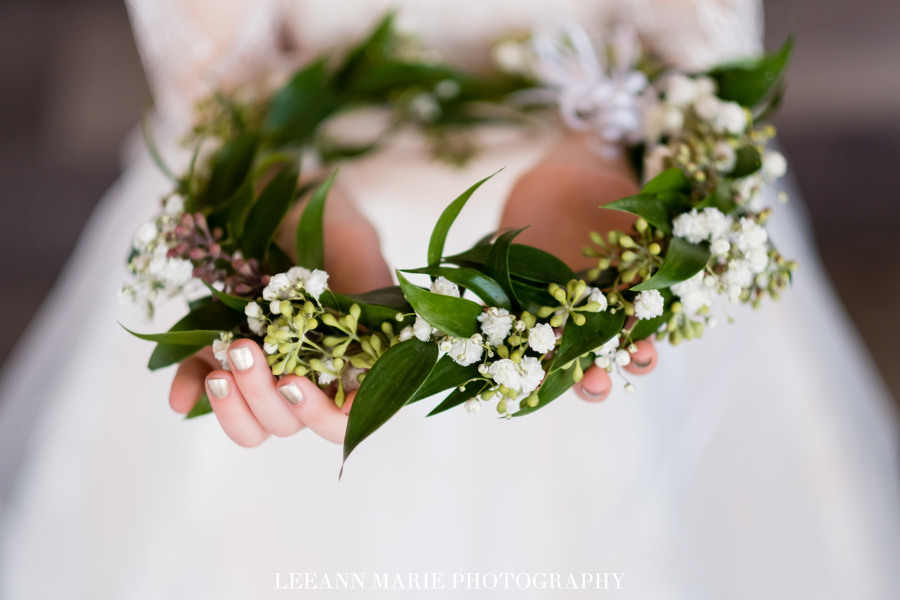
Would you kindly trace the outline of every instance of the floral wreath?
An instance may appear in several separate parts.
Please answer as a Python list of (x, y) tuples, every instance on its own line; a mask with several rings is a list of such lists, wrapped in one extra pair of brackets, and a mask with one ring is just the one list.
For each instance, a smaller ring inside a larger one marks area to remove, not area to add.
[[(342, 58), (324, 57), (302, 68), (277, 90), (241, 100), (220, 94), (200, 105), (198, 123), (189, 139), (195, 149), (188, 171), (179, 178), (165, 166), (148, 135), (150, 152), (175, 184), (158, 216), (137, 230), (128, 264), (131, 279), (120, 293), (152, 315), (154, 302), (200, 289), (209, 293), (189, 302), (190, 311), (166, 333), (133, 335), (157, 343), (148, 364), (152, 370), (178, 363), (210, 344), (220, 361), (234, 338), (249, 338), (261, 343), (273, 374), (308, 376), (342, 405), (348, 391), (357, 389), (344, 440), (344, 457), (405, 405), (451, 390), (428, 416), (462, 405), (471, 413), (490, 401), (505, 418), (524, 416), (546, 406), (579, 380), (592, 363), (611, 371), (629, 363), (637, 341), (654, 335), (673, 344), (698, 337), (715, 322), (709, 311), (717, 294), (756, 307), (766, 294), (776, 298), (789, 282), (795, 265), (776, 252), (764, 226), (772, 209), (760, 206), (760, 186), (785, 174), (785, 158), (766, 147), (775, 129), (762, 123), (777, 106), (783, 90), (781, 74), (791, 52), (790, 40), (776, 53), (694, 74), (674, 72), (642, 53), (633, 32), (619, 27), (598, 53), (583, 29), (567, 24), (522, 40), (506, 40), (495, 46), (494, 57), (502, 71), (481, 78), (438, 63), (411, 40), (395, 34), (390, 15)], [(331, 291), (323, 267), (323, 210), (335, 173), (313, 190), (298, 183), (300, 163), (330, 164), (376, 151), (393, 132), (410, 125), (421, 129), (439, 158), (462, 162), (475, 150), (468, 132), (482, 123), (526, 121), (520, 116), (539, 107), (552, 106), (567, 127), (590, 133), (600, 153), (626, 148), (645, 184), (639, 193), (601, 207), (636, 214), (634, 231), (592, 235), (586, 254), (597, 258), (596, 267), (578, 274), (550, 253), (514, 241), (521, 230), (491, 234), (466, 252), (445, 257), (444, 242), (452, 223), (485, 178), (447, 205), (431, 234), (425, 267), (396, 272), (400, 285), (351, 296)], [(384, 110), (390, 125), (367, 144), (345, 145), (327, 132), (337, 116), (358, 108)], [(272, 240), (292, 204), (312, 190), (296, 230), (295, 261)], [(204, 394), (188, 415), (188, 419), (211, 411)], [(428, 288), (410, 282), (413, 273), (432, 278)]]

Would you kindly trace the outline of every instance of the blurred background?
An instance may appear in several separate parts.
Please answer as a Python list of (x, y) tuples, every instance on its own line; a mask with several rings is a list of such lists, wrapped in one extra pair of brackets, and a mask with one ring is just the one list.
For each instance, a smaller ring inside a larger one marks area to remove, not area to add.
[[(4, 0), (0, 5), (0, 143), (0, 257), (0, 365), (4, 361), (61, 270), (92, 208), (120, 172), (119, 153), (123, 140), (133, 129), (150, 97), (122, 0)], [(810, 212), (821, 255), (843, 303), (863, 337), (895, 398), (900, 397), (900, 313), (897, 300), (900, 294), (900, 180), (900, 6), (900, 2), (819, 0), (767, 1), (767, 46), (774, 48), (792, 31), (798, 40), (789, 74), (789, 94), (778, 120), (780, 138)], [(801, 353), (803, 340), (796, 340)]]

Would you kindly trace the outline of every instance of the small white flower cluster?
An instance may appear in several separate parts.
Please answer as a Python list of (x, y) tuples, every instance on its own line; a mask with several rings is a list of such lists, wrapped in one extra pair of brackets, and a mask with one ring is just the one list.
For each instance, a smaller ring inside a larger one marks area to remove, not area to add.
[(285, 273), (280, 273), (271, 277), (269, 283), (263, 290), (262, 295), (264, 299), (270, 302), (270, 311), (274, 314), (280, 314), (278, 306), (281, 301), (301, 299), (310, 296), (317, 301), (321, 295), (327, 288), (328, 274), (324, 271), (317, 269), (311, 271), (302, 267), (296, 266)]
[(177, 196), (172, 196), (166, 202), (163, 214), (143, 224), (137, 231), (132, 242), (132, 254), (127, 265), (132, 280), (119, 289), (119, 300), (124, 304), (130, 304), (149, 319), (154, 315), (156, 302), (181, 293), (193, 278), (193, 265), (189, 260), (169, 256), (171, 235), (177, 225), (184, 202)]

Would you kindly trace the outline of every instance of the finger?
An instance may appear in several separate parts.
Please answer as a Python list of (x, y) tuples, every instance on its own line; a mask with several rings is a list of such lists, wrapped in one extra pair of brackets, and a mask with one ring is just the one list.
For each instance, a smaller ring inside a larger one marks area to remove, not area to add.
[(333, 399), (329, 397), (307, 378), (290, 375), (282, 378), (278, 385), (278, 389), (292, 411), (298, 418), (318, 435), (334, 443), (343, 443), (348, 417), (335, 404)]
[(349, 415), (356, 394), (356, 390), (352, 391), (347, 394), (343, 406), (340, 408), (345, 415)]
[(169, 400), (171, 408), (177, 413), (188, 414), (205, 390), (205, 379), (212, 369), (208, 362), (202, 357), (196, 355), (187, 359), (180, 364), (177, 370), (171, 386)]
[(612, 383), (607, 371), (596, 366), (592, 366), (585, 372), (581, 381), (574, 386), (576, 393), (583, 399), (589, 402), (600, 402), (606, 399), (609, 395), (612, 388)]
[(206, 386), (212, 408), (223, 430), (237, 444), (244, 447), (251, 447), (259, 445), (268, 437), (268, 433), (256, 419), (237, 387), (233, 377), (229, 372), (222, 370), (211, 371), (206, 380)]
[(257, 344), (250, 340), (239, 340), (231, 344), (228, 351), (228, 359), (232, 369), (233, 377), (240, 393), (261, 426), (270, 433), (282, 437), (292, 435), (301, 429), (303, 424), (285, 403), (275, 387), (275, 379), (266, 361), (265, 356)]
[(646, 374), (652, 371), (655, 367), (658, 361), (658, 355), (656, 351), (655, 346), (650, 339), (635, 342), (638, 351), (630, 354), (630, 361), (628, 365), (624, 367), (626, 371), (638, 375)]

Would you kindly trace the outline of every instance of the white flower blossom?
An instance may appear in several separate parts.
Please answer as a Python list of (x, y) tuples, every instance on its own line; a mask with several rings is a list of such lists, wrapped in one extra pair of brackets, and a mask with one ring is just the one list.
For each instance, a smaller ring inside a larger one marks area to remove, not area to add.
[(460, 296), (460, 292), (459, 288), (456, 284), (441, 276), (439, 276), (431, 285), (430, 291), (437, 294), (459, 298)]
[(769, 258), (768, 253), (765, 247), (755, 247), (747, 255), (747, 259), (751, 270), (755, 275), (763, 272), (769, 267)]
[(548, 353), (556, 346), (556, 335), (553, 329), (548, 323), (536, 324), (529, 332), (528, 337), (528, 343), (530, 348), (537, 353), (541, 355)]
[(292, 284), (286, 273), (279, 273), (271, 277), (268, 285), (263, 290), (262, 295), (265, 300), (269, 301), (289, 299)]
[(519, 366), (522, 372), (522, 377), (521, 381), (522, 385), (520, 392), (524, 395), (529, 394), (538, 388), (545, 375), (539, 359), (532, 357), (524, 357), (521, 361)]
[(606, 295), (602, 293), (602, 291), (596, 288), (592, 288), (588, 297), (588, 303), (595, 303), (600, 306), (599, 311), (600, 312), (607, 310), (608, 306), (608, 300)]
[(184, 212), (184, 200), (180, 195), (174, 194), (165, 199), (163, 213), (170, 216), (177, 216)]
[(481, 323), (480, 327), (489, 345), (495, 347), (501, 345), (510, 334), (513, 326), (513, 319), (508, 310), (494, 307), (490, 307), (478, 317), (478, 321)]
[(639, 319), (651, 319), (659, 316), (663, 314), (664, 300), (661, 294), (658, 290), (647, 290), (639, 293), (635, 299), (635, 316)]
[(617, 365), (622, 366), (626, 366), (631, 362), (631, 358), (629, 353), (625, 349), (617, 350), (614, 356), (614, 361)]
[(413, 338), (414, 337), (413, 330), (413, 326), (407, 326), (401, 330), (398, 336), (399, 341), (403, 342)]
[(314, 269), (303, 281), (304, 289), (314, 298), (318, 300), (321, 295), (327, 288), (328, 273), (318, 269)]
[(719, 238), (711, 242), (710, 247), (711, 253), (716, 256), (723, 256), (727, 255), (730, 249), (730, 245), (728, 241), (723, 238)]
[(257, 335), (261, 336), (266, 333), (267, 326), (262, 309), (256, 302), (249, 302), (245, 307), (244, 311), (246, 316), (247, 316), (249, 328)]
[(684, 313), (689, 316), (694, 316), (704, 307), (712, 307), (714, 290), (705, 284), (705, 273), (701, 271), (688, 280), (672, 285), (671, 288), (673, 294), (679, 297)]
[(695, 209), (677, 216), (673, 221), (673, 235), (681, 237), (692, 243), (713, 240), (725, 237), (732, 227), (732, 218), (713, 207), (708, 207), (699, 212)]
[(770, 181), (773, 181), (785, 175), (787, 168), (787, 164), (785, 158), (780, 152), (774, 151), (766, 151), (763, 157), (762, 166), (762, 173), (764, 178)]
[(716, 169), (721, 173), (728, 173), (732, 171), (736, 164), (736, 153), (734, 147), (729, 143), (725, 141), (720, 141), (715, 145), (713, 157)]
[(425, 342), (430, 341), (433, 329), (430, 323), (420, 316), (417, 315), (415, 323), (412, 327), (412, 334), (421, 341)]
[(154, 241), (157, 237), (159, 233), (155, 220), (147, 222), (140, 226), (135, 234), (133, 241), (133, 246), (138, 249), (144, 248)]
[(751, 219), (744, 217), (740, 219), (739, 230), (733, 233), (732, 237), (734, 243), (743, 253), (747, 254), (756, 248), (764, 247), (768, 239), (768, 234), (765, 228), (759, 225)]
[(442, 344), (441, 349), (445, 351), (451, 358), (455, 362), (461, 366), (468, 366), (477, 362), (481, 359), (484, 350), (483, 345), (483, 339), (480, 334), (476, 334), (469, 338), (448, 337), (445, 342), (449, 341), (449, 344)]
[(267, 342), (264, 342), (263, 347), (264, 352), (271, 355), (278, 353), (278, 346), (279, 345)]
[(227, 358), (227, 352), (233, 340), (233, 334), (230, 332), (222, 332), (219, 339), (212, 342), (212, 350), (215, 357), (221, 364), (223, 369), (230, 370), (229, 364)]
[(334, 372), (334, 364), (332, 358), (325, 358), (321, 360), (322, 365), (326, 371), (324, 372), (320, 371), (318, 374), (318, 383), (321, 385), (328, 385), (337, 380), (337, 376)]
[(533, 357), (524, 357), (518, 365), (510, 359), (501, 359), (491, 364), (488, 371), (495, 382), (521, 394), (529, 394), (539, 386), (545, 374), (539, 360)]
[(477, 414), (481, 407), (481, 404), (478, 398), (469, 398), (464, 404), (464, 408), (468, 414)]

